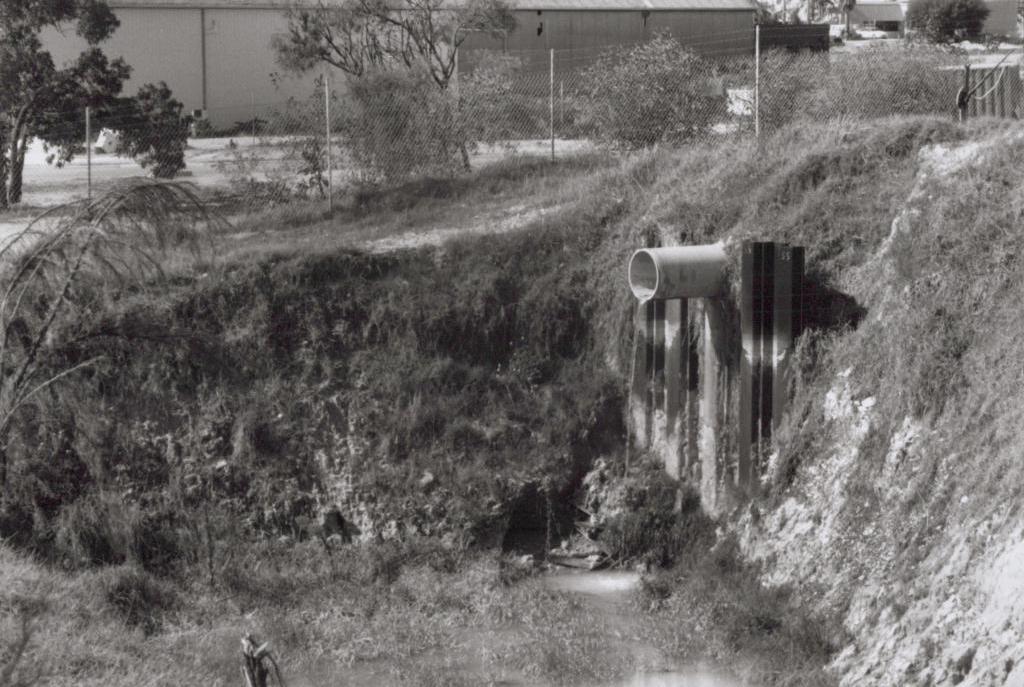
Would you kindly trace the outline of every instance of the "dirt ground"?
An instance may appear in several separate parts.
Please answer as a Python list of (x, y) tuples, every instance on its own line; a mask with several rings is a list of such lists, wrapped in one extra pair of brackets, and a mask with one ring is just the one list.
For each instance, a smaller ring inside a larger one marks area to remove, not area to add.
[[(148, 175), (147, 171), (131, 159), (110, 154), (99, 149), (93, 153), (90, 167), (85, 155), (80, 155), (61, 167), (46, 162), (48, 153), (40, 141), (34, 141), (26, 155), (23, 198), (20, 206), (0, 215), (0, 240), (25, 227), (40, 210), (87, 197), (91, 183), (92, 193), (101, 193), (119, 180)], [(186, 169), (178, 178), (190, 182), (202, 189), (228, 189), (232, 178), (244, 168), (258, 178), (287, 175), (287, 165), (284, 160), (287, 151), (285, 138), (230, 138), (191, 139), (185, 153)], [(513, 155), (551, 155), (552, 145), (550, 140), (524, 140), (498, 145), (479, 147), (470, 160), (475, 169)], [(590, 147), (586, 141), (555, 140), (554, 155), (575, 154)], [(349, 183), (354, 176), (342, 159), (334, 165), (334, 182), (339, 186)], [(377, 251), (403, 247), (423, 242), (424, 237), (418, 236), (407, 241), (398, 240), (395, 246), (373, 246)]]
[[(259, 163), (255, 173), (277, 171), (282, 165), (282, 159), (286, 153), (285, 140), (281, 138), (241, 138), (190, 139), (185, 153), (186, 171), (180, 176), (202, 188), (222, 188), (228, 186), (238, 157), (254, 158)], [(23, 205), (35, 208), (45, 208), (87, 196), (89, 183), (89, 167), (85, 155), (78, 156), (69, 164), (59, 167), (46, 163), (47, 152), (40, 141), (34, 141), (27, 154), (24, 173), (25, 183)], [(146, 171), (131, 159), (95, 151), (92, 157), (92, 189), (99, 193), (119, 179), (148, 175)], [(551, 140), (523, 140), (504, 145), (483, 146), (471, 157), (475, 167), (499, 160), (513, 153), (527, 155), (549, 154), (552, 149)], [(581, 141), (555, 140), (555, 154), (577, 152), (589, 144)], [(343, 162), (335, 162), (334, 173), (342, 181), (351, 177), (351, 170), (345, 168)]]

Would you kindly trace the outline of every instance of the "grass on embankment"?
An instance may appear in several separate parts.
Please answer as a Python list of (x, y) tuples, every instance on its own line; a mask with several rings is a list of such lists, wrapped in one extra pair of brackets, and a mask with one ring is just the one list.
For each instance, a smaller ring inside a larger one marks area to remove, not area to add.
[(326, 202), (281, 207), (265, 213), (241, 219), (222, 245), (222, 255), (228, 262), (259, 260), (275, 255), (293, 255), (307, 253), (330, 253), (346, 248), (370, 246), (396, 236), (413, 235), (421, 237), (432, 232), (451, 234), (496, 233), (504, 229), (525, 226), (533, 219), (577, 202), (588, 181), (596, 172), (616, 167), (614, 158), (593, 154), (581, 154), (554, 160), (529, 157), (507, 159), (484, 167), (469, 176), (415, 180), (391, 188), (350, 190), (334, 201), (334, 212), (329, 216)]
[[(705, 242), (728, 236), (755, 236), (804, 244), (816, 280), (843, 290), (883, 240), (916, 175), (916, 152), (924, 143), (988, 135), (929, 118), (845, 125), (823, 124), (786, 132), (760, 146), (739, 142), (630, 156), (614, 163), (523, 163), (462, 181), (434, 183), (368, 196), (333, 220), (300, 221), (280, 236), (269, 228), (246, 237), (245, 249), (225, 251), (216, 267), (178, 274), (165, 295), (121, 299), (64, 326), (68, 341), (54, 352), (72, 359), (102, 350), (108, 362), (46, 401), (21, 427), (11, 455), (17, 487), (2, 513), (4, 533), (49, 561), (87, 569), (67, 577), (48, 572), (58, 589), (86, 585), (93, 600), (49, 617), (75, 617), (82, 637), (98, 617), (97, 642), (113, 651), (92, 656), (89, 645), (69, 641), (69, 656), (53, 660), (76, 666), (78, 683), (138, 684), (141, 675), (185, 670), (200, 679), (234, 679), (237, 635), (253, 626), (280, 645), (299, 674), (352, 661), (357, 670), (382, 654), (417, 658), (449, 646), (451, 629), (490, 617), (415, 589), (361, 561), (387, 555), (387, 548), (346, 549), (342, 572), (332, 571), (316, 546), (278, 549), (251, 541), (300, 531), (318, 504), (342, 498), (345, 475), (354, 489), (342, 508), (361, 506), (380, 529), (430, 533), (455, 545), (493, 543), (520, 482), (536, 481), (556, 500), (568, 498), (588, 464), (603, 452), (619, 467), (631, 301), (623, 281), (629, 250), (647, 241)], [(754, 574), (718, 575), (713, 566), (694, 565), (683, 580), (717, 580), (714, 594), (695, 593), (673, 582), (658, 594), (670, 598), (660, 626), (677, 638), (663, 645), (687, 658), (704, 650), (724, 660), (762, 642), (765, 657), (799, 636), (801, 617), (783, 597), (733, 592)], [(415, 220), (455, 225), (496, 186), (498, 203), (557, 203), (560, 209), (513, 233), (457, 240), (439, 249), (367, 256), (318, 237), (357, 224), (368, 232), (401, 230)], [(487, 599), (498, 567), (475, 579), (469, 554), (429, 581), (441, 589), (472, 585), (460, 598)], [(754, 619), (705, 650), (688, 643), (708, 623), (729, 627), (729, 614)], [(756, 610), (724, 604), (712, 615), (672, 614), (707, 597), (769, 606), (768, 621)], [(521, 602), (551, 638), (570, 615), (548, 617), (544, 600)], [(409, 607), (415, 634), (398, 634), (405, 646), (386, 644)], [(350, 608), (347, 615), (316, 620), (324, 608)], [(545, 647), (518, 661), (529, 674)], [(438, 479), (432, 490), (419, 486), (426, 470)], [(602, 648), (587, 638), (585, 656), (599, 656)], [(823, 663), (829, 651), (814, 650), (806, 661)], [(581, 685), (594, 675), (569, 673)], [(557, 655), (543, 675), (558, 673)], [(316, 240), (292, 242), (308, 230)], [(790, 675), (765, 676), (782, 684)]]

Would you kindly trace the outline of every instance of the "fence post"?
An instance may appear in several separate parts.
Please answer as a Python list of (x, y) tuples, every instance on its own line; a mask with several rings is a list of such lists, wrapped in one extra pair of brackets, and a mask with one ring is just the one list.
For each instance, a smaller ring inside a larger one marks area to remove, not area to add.
[(970, 88), (970, 64), (964, 64), (964, 80), (963, 85), (957, 94), (956, 103), (959, 115), (959, 123), (965, 123), (968, 119), (969, 114)]
[(755, 27), (755, 70), (754, 103), (755, 135), (756, 139), (760, 137), (760, 47), (760, 26), (758, 23)]
[(328, 213), (330, 217), (333, 213), (333, 187), (331, 130), (330, 111), (330, 89), (328, 79), (328, 72), (326, 68), (323, 73), (323, 77), (325, 104), (326, 155), (327, 177)]
[(91, 107), (87, 105), (85, 109), (85, 140), (87, 164), (87, 199), (91, 201), (92, 189), (91, 158), (91, 152), (92, 148), (91, 141)]
[(549, 119), (551, 146), (551, 154), (552, 162), (555, 158), (555, 139), (554, 116), (554, 49), (550, 49), (549, 70)]

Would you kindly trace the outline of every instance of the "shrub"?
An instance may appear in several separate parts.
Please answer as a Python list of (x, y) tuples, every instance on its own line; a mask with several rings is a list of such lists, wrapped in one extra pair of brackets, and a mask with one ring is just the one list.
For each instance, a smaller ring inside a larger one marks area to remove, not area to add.
[(57, 551), (72, 565), (104, 565), (125, 563), (133, 539), (132, 532), (138, 513), (127, 506), (113, 495), (92, 493), (75, 501), (62, 508), (55, 525)]
[(930, 41), (936, 43), (946, 43), (978, 35), (990, 11), (983, 0), (911, 0), (907, 11), (906, 20), (908, 25), (916, 29)]
[(717, 75), (714, 66), (670, 37), (660, 36), (647, 43), (629, 48), (617, 48), (603, 54), (584, 74), (590, 86), (590, 110), (597, 136), (607, 143), (628, 148), (641, 148), (665, 141), (678, 142), (691, 139), (707, 132), (714, 123), (725, 115), (725, 97), (711, 93), (710, 80)]
[(612, 559), (619, 562), (626, 562), (642, 558), (661, 566), (671, 565), (686, 554), (705, 551), (714, 539), (712, 523), (700, 510), (699, 494), (689, 485), (679, 486), (666, 477), (660, 469), (652, 468), (638, 479), (627, 483), (621, 512), (610, 517), (599, 539)]
[(126, 503), (116, 495), (102, 492), (93, 492), (66, 505), (55, 519), (54, 534), (55, 553), (73, 566), (116, 565), (132, 561), (148, 572), (167, 575), (183, 553), (183, 543), (175, 525), (175, 516), (169, 511), (153, 507), (147, 513), (134, 505)]
[(243, 148), (232, 140), (227, 145), (229, 158), (215, 163), (217, 170), (226, 176), (233, 196), (241, 201), (243, 205), (251, 206), (255, 205), (264, 206), (288, 202), (293, 199), (293, 194), (285, 174), (276, 160), (270, 167), (266, 165), (259, 149), (255, 147)]
[(549, 106), (547, 93), (525, 94), (516, 80), (522, 66), (518, 58), (501, 55), (496, 57), (488, 55), (460, 85), (461, 115), (474, 140), (489, 143), (506, 143), (518, 139), (536, 137), (547, 132), (549, 124)]
[(796, 54), (774, 50), (763, 57), (760, 114), (762, 127), (769, 130), (778, 129), (795, 120), (817, 121), (841, 118), (873, 118), (902, 115), (953, 114), (959, 76), (957, 72), (942, 68), (955, 64), (953, 55), (936, 49), (889, 49), (839, 58), (811, 53)]
[(189, 118), (183, 115), (183, 104), (171, 96), (171, 90), (162, 81), (159, 85), (147, 84), (141, 88), (135, 98), (128, 101), (130, 112), (126, 119), (127, 123), (116, 128), (122, 133), (117, 150), (132, 157), (144, 168), (150, 168), (156, 178), (172, 178), (185, 168), (184, 154), (191, 122)]
[(391, 180), (422, 174), (448, 175), (468, 166), (468, 149), (464, 131), (457, 121), (454, 99), (430, 80), (428, 75), (417, 72), (402, 73), (382, 72), (370, 74), (352, 81), (350, 87), (350, 106), (345, 111), (343, 130), (353, 158), (364, 171), (374, 177)]
[(146, 635), (154, 634), (161, 627), (163, 615), (177, 606), (177, 599), (171, 587), (155, 579), (144, 571), (133, 567), (125, 567), (111, 571), (102, 583), (105, 600), (128, 625), (141, 628)]

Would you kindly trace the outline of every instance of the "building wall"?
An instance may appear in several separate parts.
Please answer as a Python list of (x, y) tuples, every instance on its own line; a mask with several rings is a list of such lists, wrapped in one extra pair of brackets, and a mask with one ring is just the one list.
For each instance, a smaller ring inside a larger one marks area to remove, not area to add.
[[(223, 127), (257, 116), (264, 116), (275, 107), (279, 107), (290, 97), (304, 98), (313, 93), (316, 74), (297, 76), (284, 73), (276, 63), (271, 43), (273, 36), (285, 30), (287, 23), (284, 12), (274, 9), (119, 8), (115, 1), (112, 5), (122, 25), (101, 47), (110, 58), (122, 56), (133, 69), (131, 78), (125, 87), (125, 94), (134, 94), (142, 84), (165, 81), (188, 111), (204, 109), (214, 126)], [(86, 45), (69, 27), (63, 31), (47, 30), (42, 38), (58, 65), (73, 60)], [(205, 98), (204, 93), (204, 28), (205, 32)]]
[[(102, 48), (109, 57), (123, 57), (134, 69), (124, 91), (131, 95), (143, 84), (165, 81), (187, 110), (205, 110), (212, 124), (220, 128), (266, 114), (292, 97), (304, 98), (312, 94), (316, 73), (299, 76), (284, 73), (276, 63), (271, 43), (275, 35), (286, 31), (287, 23), (283, 10), (263, 8), (193, 8), (121, 7), (114, 1), (110, 2), (122, 24)], [(515, 50), (527, 65), (534, 61), (546, 68), (549, 49), (580, 52), (561, 55), (570, 68), (582, 67), (608, 46), (641, 42), (665, 30), (704, 54), (751, 54), (753, 42), (753, 11), (693, 10), (651, 11), (627, 10), (600, 11), (582, 10), (520, 10), (516, 12), (518, 27), (509, 37), (495, 39), (482, 34), (470, 36), (462, 47), (467, 53), (479, 48)], [(42, 39), (59, 65), (74, 59), (86, 45), (69, 26), (65, 31), (47, 30)], [(334, 74), (331, 80), (339, 87), (343, 80)]]
[(507, 37), (495, 38), (482, 34), (471, 35), (463, 44), (462, 51), (505, 50), (522, 58), (524, 62), (537, 61), (547, 63), (546, 50), (579, 51), (578, 60), (596, 57), (603, 47), (646, 41), (664, 30), (696, 50), (709, 55), (734, 54), (751, 54), (753, 50), (753, 12), (730, 10), (614, 10), (608, 11), (586, 10), (520, 10), (516, 12), (517, 28)]
[(224, 121), (246, 120), (292, 97), (305, 98), (313, 93), (315, 73), (299, 77), (285, 73), (277, 63), (271, 43), (274, 36), (287, 30), (287, 19), (281, 11), (270, 9), (219, 9), (206, 11), (207, 53), (208, 74), (207, 79), (207, 97), (209, 116)]
[[(142, 84), (160, 81), (165, 81), (175, 94), (190, 110), (202, 107), (202, 69), (200, 19), (200, 11), (196, 9), (145, 9), (116, 9), (121, 25), (108, 40), (99, 46), (110, 59), (122, 56), (133, 69), (131, 78), (125, 88), (126, 93), (134, 93)], [(59, 66), (74, 60), (86, 46), (86, 42), (76, 35), (73, 27), (69, 26), (61, 31), (46, 29), (42, 37), (43, 43), (53, 56), (55, 63)]]
[(987, 0), (986, 4), (991, 12), (983, 25), (983, 32), (991, 35), (1018, 36), (1017, 17), (1017, 0)]

